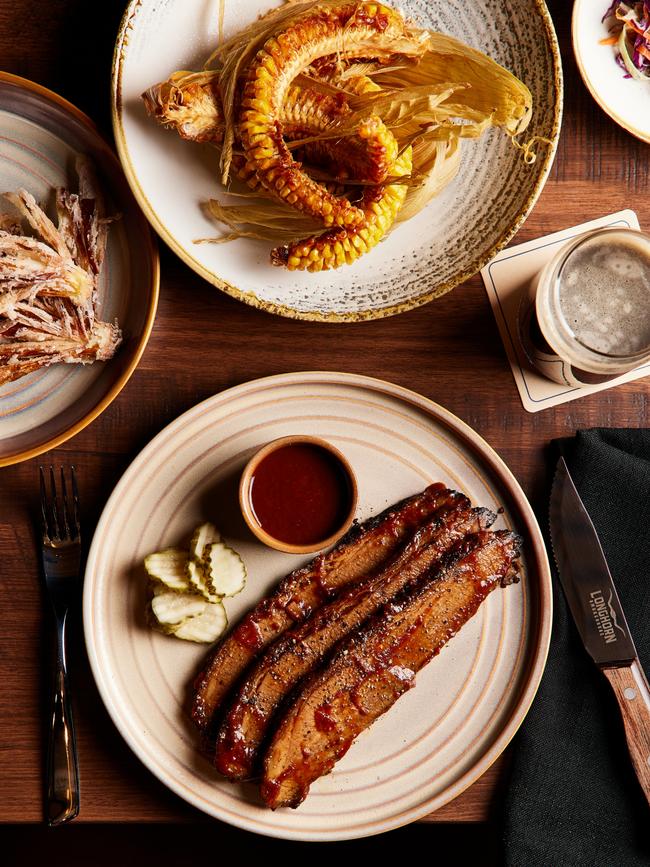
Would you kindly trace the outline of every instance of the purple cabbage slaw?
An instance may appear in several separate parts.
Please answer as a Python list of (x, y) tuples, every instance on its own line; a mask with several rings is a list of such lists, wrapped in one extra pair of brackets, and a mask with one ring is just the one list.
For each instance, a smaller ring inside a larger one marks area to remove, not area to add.
[(615, 0), (609, 7), (602, 18), (602, 22), (607, 22), (610, 35), (607, 39), (600, 40), (602, 44), (611, 44), (617, 48), (616, 61), (625, 73), (625, 77), (640, 80), (650, 80), (650, 0), (641, 0), (641, 2), (622, 2)]

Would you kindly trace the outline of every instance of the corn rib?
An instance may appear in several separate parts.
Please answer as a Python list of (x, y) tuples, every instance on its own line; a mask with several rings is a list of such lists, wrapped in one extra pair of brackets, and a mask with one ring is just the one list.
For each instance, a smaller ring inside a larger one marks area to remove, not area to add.
[[(392, 225), (406, 197), (407, 189), (406, 184), (390, 184), (383, 186), (366, 188), (361, 204), (365, 219), (365, 226), (352, 228), (346, 227), (332, 228), (322, 234), (275, 248), (271, 254), (272, 265), (286, 266), (289, 270), (307, 270), (311, 272), (334, 269), (344, 264), (350, 264), (374, 247), (386, 234)], [(395, 175), (409, 175), (412, 164), (412, 149), (409, 145), (395, 165)]]
[[(201, 143), (222, 144), (225, 131), (225, 122), (218, 91), (219, 72), (189, 73), (180, 71), (172, 74), (168, 80), (151, 87), (143, 95), (147, 110), (163, 126), (176, 130), (182, 138)], [(308, 163), (324, 167), (341, 180), (352, 178), (372, 183), (380, 183), (388, 176), (397, 156), (397, 144), (378, 116), (360, 122), (356, 136), (347, 134), (342, 140), (329, 138), (307, 143), (300, 148), (300, 156)], [(338, 121), (351, 113), (345, 92), (323, 93), (313, 88), (293, 84), (289, 89), (279, 114), (284, 138), (299, 140), (333, 132)], [(255, 160), (234, 156), (233, 162), (236, 175), (253, 189), (259, 189)], [(363, 93), (380, 89), (368, 77), (358, 76), (348, 84), (352, 93)]]
[(371, 3), (353, 3), (330, 7), (317, 7), (267, 40), (249, 67), (244, 84), (238, 128), (245, 155), (255, 163), (258, 176), (263, 186), (304, 213), (322, 219), (325, 225), (355, 226), (363, 225), (365, 218), (363, 210), (354, 206), (346, 199), (333, 196), (307, 175), (293, 158), (284, 141), (280, 113), (286, 94), (293, 79), (314, 61), (326, 55), (341, 54), (344, 58), (360, 57), (369, 52), (376, 53), (406, 35), (405, 23), (400, 15), (388, 7)]

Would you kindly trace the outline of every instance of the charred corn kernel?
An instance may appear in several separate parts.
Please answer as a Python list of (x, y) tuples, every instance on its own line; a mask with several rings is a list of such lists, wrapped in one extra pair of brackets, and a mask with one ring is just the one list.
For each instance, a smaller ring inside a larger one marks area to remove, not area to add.
[(259, 161), (273, 157), (273, 148), (267, 146), (265, 147), (259, 147), (252, 150), (250, 154), (254, 160)]
[[(280, 255), (280, 247), (272, 252), (271, 261), (275, 264), (284, 265), (290, 270), (325, 270), (338, 267), (345, 263), (351, 264), (380, 241), (392, 224), (406, 196), (407, 188), (405, 184), (390, 184), (383, 187), (371, 187), (365, 192), (362, 203), (366, 217), (366, 224), (355, 229), (345, 228), (334, 228), (314, 237), (297, 241), (284, 248), (285, 256)], [(398, 159), (397, 166), (403, 175), (409, 174), (412, 166), (412, 148), (408, 147)], [(320, 268), (316, 268), (316, 263), (320, 263)]]
[(265, 44), (263, 50), (268, 56), (264, 58), (265, 62), (270, 59), (271, 63), (277, 60), (280, 65), (283, 65), (285, 60), (282, 48), (275, 37), (270, 37)]
[(265, 66), (258, 66), (255, 72), (256, 78), (266, 80), (269, 84), (273, 84), (273, 77), (270, 70)]
[(251, 120), (251, 109), (255, 109), (259, 112), (258, 117), (263, 120), (265, 113), (267, 113), (269, 109), (269, 105), (266, 100), (258, 99), (249, 99), (247, 102), (247, 117)]

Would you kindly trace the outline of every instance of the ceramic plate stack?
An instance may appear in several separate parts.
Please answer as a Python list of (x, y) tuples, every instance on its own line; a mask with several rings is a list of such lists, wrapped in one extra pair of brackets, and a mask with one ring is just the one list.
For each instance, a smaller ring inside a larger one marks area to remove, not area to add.
[[(460, 175), (417, 216), (396, 228), (376, 249), (349, 267), (316, 274), (284, 271), (269, 265), (269, 243), (244, 238), (223, 245), (195, 244), (196, 239), (216, 236), (217, 230), (202, 214), (200, 204), (219, 192), (216, 152), (208, 146), (190, 145), (148, 119), (141, 98), (142, 91), (180, 69), (199, 69), (217, 44), (220, 0), (199, 0), (190, 4), (177, 0), (133, 0), (126, 11), (116, 49), (113, 78), (114, 128), (120, 157), (133, 191), (156, 231), (194, 271), (238, 299), (281, 315), (308, 319), (356, 321), (399, 313), (438, 297), (478, 271), (516, 233), (534, 204), (548, 175), (560, 128), (562, 88), (559, 52), (551, 20), (543, 0), (519, 0), (515, 3), (487, 0), (474, 2), (407, 0), (399, 5), (421, 25), (449, 34), (484, 52), (518, 76), (532, 91), (534, 110), (528, 134), (548, 138), (552, 144), (539, 145), (537, 162), (529, 166), (505, 134), (494, 130), (477, 141), (464, 141)], [(225, 0), (224, 35), (232, 35), (272, 5), (268, 0)]]

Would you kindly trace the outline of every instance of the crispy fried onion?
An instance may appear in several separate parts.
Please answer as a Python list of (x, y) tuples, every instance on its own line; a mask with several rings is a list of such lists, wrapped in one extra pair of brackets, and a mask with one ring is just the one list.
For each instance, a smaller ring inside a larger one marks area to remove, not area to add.
[(84, 363), (111, 358), (122, 340), (118, 324), (99, 321), (97, 317), (98, 297), (98, 276), (105, 253), (108, 218), (104, 217), (102, 201), (89, 162), (82, 158), (78, 161), (79, 192), (75, 194), (61, 188), (56, 191), (57, 226), (53, 223), (28, 191), (21, 189), (14, 193), (4, 193), (4, 200), (14, 208), (14, 213), (0, 216), (0, 385), (57, 362)]

